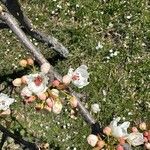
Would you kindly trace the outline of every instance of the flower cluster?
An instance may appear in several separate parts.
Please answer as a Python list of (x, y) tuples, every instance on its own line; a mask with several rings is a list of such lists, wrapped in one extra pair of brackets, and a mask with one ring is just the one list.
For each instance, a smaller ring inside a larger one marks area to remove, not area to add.
[[(97, 150), (99, 150), (105, 147), (109, 149), (113, 147), (118, 143), (114, 142), (115, 141), (117, 140), (119, 144), (117, 145), (116, 149), (119, 150), (124, 150), (124, 145), (127, 145), (127, 143), (129, 147), (132, 146), (134, 147), (142, 145), (147, 149), (150, 150), (150, 130), (147, 130), (146, 124), (147, 123), (143, 122), (139, 124), (139, 129), (138, 131), (137, 127), (132, 127), (131, 132), (132, 133), (128, 133), (127, 130), (129, 128), (130, 122), (125, 122), (121, 124), (118, 125), (119, 120), (120, 122), (120, 117), (119, 117), (117, 118), (116, 118), (111, 122), (109, 126), (105, 127), (103, 130), (103, 132), (106, 136), (107, 142), (103, 141), (99, 135), (94, 135), (92, 134), (87, 137), (87, 140), (89, 144)], [(113, 146), (112, 144), (113, 142)], [(111, 141), (112, 140), (114, 141)]]
[[(49, 83), (49, 79), (47, 75), (47, 74), (51, 68), (49, 64), (45, 63), (41, 65), (40, 72), (37, 72), (33, 74), (25, 75), (20, 78), (16, 78), (13, 82), (14, 87), (15, 86), (19, 86), (21, 89), (21, 96), (25, 104), (29, 104), (30, 103), (35, 102), (35, 109), (38, 110), (44, 109), (49, 111), (53, 111), (56, 115), (57, 114), (61, 113), (62, 108), (65, 101), (65, 100), (69, 101), (70, 105), (74, 108), (77, 107), (77, 98), (73, 95), (69, 95), (67, 91), (68, 86), (71, 82), (78, 87), (81, 88), (85, 86), (89, 83), (88, 81), (89, 75), (87, 71), (87, 66), (83, 65), (82, 65), (75, 70), (74, 72), (72, 68), (69, 69), (68, 74), (63, 77), (62, 81), (60, 81), (56, 79), (52, 83)], [(20, 65), (23, 67), (28, 67), (26, 66), (30, 65), (34, 66), (34, 62), (31, 58), (26, 60), (25, 59), (20, 61)], [(34, 69), (34, 73), (35, 71), (35, 67), (33, 67)]]

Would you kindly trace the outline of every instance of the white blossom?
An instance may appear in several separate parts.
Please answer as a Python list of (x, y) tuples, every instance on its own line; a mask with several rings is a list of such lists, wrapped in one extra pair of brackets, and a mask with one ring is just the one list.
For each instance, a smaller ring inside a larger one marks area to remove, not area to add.
[(72, 79), (72, 83), (79, 88), (82, 88), (90, 83), (88, 82), (89, 74), (87, 71), (87, 69), (88, 69), (86, 65), (82, 65), (79, 67), (74, 71), (74, 69), (72, 68), (70, 68), (67, 75), (69, 75)]
[(120, 120), (120, 117), (119, 117), (115, 119), (110, 123), (110, 127), (112, 131), (112, 136), (117, 137), (115, 138), (122, 137), (127, 138), (128, 135), (127, 130), (128, 126), (129, 128), (130, 122), (125, 122), (121, 124), (117, 125), (117, 124)]
[(22, 90), (21, 92), (21, 96), (25, 97), (25, 96), (29, 97), (32, 96), (32, 93), (26, 85)]
[(94, 113), (98, 113), (100, 110), (99, 106), (96, 102), (95, 104), (93, 104), (92, 103), (91, 108)]
[(132, 132), (134, 133), (130, 133), (127, 138), (128, 143), (132, 145), (133, 146), (138, 146), (144, 144), (144, 138), (142, 133), (136, 132)]
[(2, 93), (0, 93), (0, 110), (7, 110), (11, 104), (15, 101), (13, 98), (9, 98), (6, 94)]
[(43, 93), (47, 90), (48, 86), (47, 88), (48, 81), (48, 77), (42, 73), (37, 74), (39, 73), (35, 74), (31, 74), (27, 76), (28, 80), (27, 81), (28, 89), (33, 93), (37, 95), (40, 93)]

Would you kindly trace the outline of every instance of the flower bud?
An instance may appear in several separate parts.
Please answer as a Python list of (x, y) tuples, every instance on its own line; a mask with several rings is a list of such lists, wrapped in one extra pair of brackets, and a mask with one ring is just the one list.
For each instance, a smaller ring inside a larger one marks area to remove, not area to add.
[(12, 82), (14, 86), (21, 86), (22, 83), (21, 78), (16, 78), (16, 79), (12, 81), (14, 82)]
[(54, 87), (58, 87), (60, 83), (60, 81), (58, 80), (54, 80), (52, 83), (52, 84)]
[(60, 114), (61, 110), (62, 110), (62, 106), (61, 102), (57, 101), (56, 101), (53, 106), (53, 112), (56, 114)]
[(50, 98), (49, 97), (46, 101), (46, 103), (48, 106), (48, 107), (52, 108), (53, 106), (53, 100)]
[(25, 67), (27, 66), (27, 61), (24, 59), (23, 59), (19, 62), (20, 66)]
[(67, 85), (70, 84), (71, 80), (72, 80), (70, 76), (68, 75), (64, 75), (66, 76), (63, 76), (62, 82)]
[(146, 149), (149, 150), (150, 150), (150, 143), (146, 143), (144, 144)]
[(27, 61), (28, 66), (29, 65), (33, 65), (34, 64), (34, 60), (32, 58), (28, 58)]
[(75, 108), (76, 106), (77, 108), (78, 101), (76, 97), (74, 96), (72, 96), (70, 100), (70, 103), (71, 107)]
[(46, 94), (44, 93), (40, 93), (39, 95), (38, 93), (38, 98), (41, 100), (46, 100)]
[(52, 89), (50, 95), (51, 97), (55, 99), (55, 98), (59, 97), (59, 91), (56, 89)]
[(125, 144), (125, 139), (123, 137), (119, 137), (121, 138), (118, 138), (119, 144), (121, 145)]
[(43, 63), (41, 66), (41, 72), (45, 73), (46, 74), (49, 72), (50, 68), (50, 64), (48, 63)]
[(144, 131), (143, 135), (146, 137), (148, 137), (149, 134), (148, 131)]
[(28, 80), (27, 76), (25, 75), (21, 77), (21, 79), (22, 83), (26, 84)]
[(96, 135), (92, 134), (90, 134), (87, 138), (87, 140), (88, 144), (92, 146), (93, 147), (95, 147), (98, 141), (98, 137)]
[(110, 127), (106, 127), (103, 129), (103, 133), (107, 135), (108, 137), (111, 133), (111, 128)]
[(118, 145), (116, 150), (124, 150), (123, 146), (119, 145)]
[(148, 141), (147, 137), (144, 137), (144, 142), (147, 143)]
[(147, 123), (143, 122), (139, 124), (139, 128), (142, 130), (146, 130), (146, 124)]
[(131, 131), (132, 129), (132, 132), (138, 132), (138, 129), (136, 127), (132, 127)]
[(101, 149), (105, 146), (105, 142), (103, 140), (99, 140), (97, 143), (98, 148)]

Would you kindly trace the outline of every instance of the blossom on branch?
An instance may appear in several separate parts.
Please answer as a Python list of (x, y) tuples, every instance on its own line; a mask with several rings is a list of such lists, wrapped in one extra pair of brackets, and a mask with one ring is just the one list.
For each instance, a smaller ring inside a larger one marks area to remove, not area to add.
[(87, 71), (87, 69), (88, 69), (86, 65), (82, 65), (79, 67), (74, 71), (74, 69), (72, 68), (70, 68), (67, 75), (68, 75), (68, 79), (69, 77), (70, 79), (74, 85), (78, 87), (78, 88), (82, 88), (90, 83), (88, 82), (89, 74)]
[(42, 73), (39, 73), (35, 74), (31, 74), (27, 76), (28, 80), (27, 81), (28, 89), (33, 93), (37, 95), (41, 93), (43, 93), (47, 90), (48, 86), (47, 88), (48, 82), (48, 77)]

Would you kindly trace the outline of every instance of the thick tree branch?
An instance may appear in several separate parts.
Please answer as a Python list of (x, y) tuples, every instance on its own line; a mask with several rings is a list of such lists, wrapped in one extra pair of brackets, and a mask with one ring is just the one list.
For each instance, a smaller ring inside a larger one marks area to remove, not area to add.
[[(30, 41), (26, 36), (23, 31), (19, 28), (19, 26), (14, 18), (9, 14), (5, 12), (2, 12), (0, 15), (0, 19), (1, 19), (7, 23), (7, 24), (10, 28), (17, 36), (22, 43), (28, 48), (27, 50), (33, 55), (40, 65), (46, 62), (48, 62), (41, 53)], [(73, 92), (73, 90), (71, 90), (71, 87), (70, 89), (71, 93), (77, 97), (78, 101), (78, 107), (80, 110), (81, 114), (84, 118), (90, 125), (95, 124), (96, 121), (95, 120), (89, 113), (85, 107), (83, 105), (80, 100), (80, 98), (76, 92)], [(53, 80), (53, 76), (54, 77), (61, 81), (62, 80), (62, 76), (57, 72), (54, 70), (53, 66), (49, 65), (51, 66), (49, 73), (49, 76), (51, 80)]]
[(65, 48), (60, 42), (59, 43), (57, 39), (51, 36), (49, 36), (45, 34), (34, 29), (29, 18), (27, 17), (21, 9), (21, 7), (18, 1), (19, 0), (1, 0), (3, 3), (7, 8), (11, 15), (12, 14), (20, 23), (20, 25), (24, 27), (29, 35), (39, 41), (43, 43), (45, 43), (50, 47), (54, 49), (56, 51), (61, 55), (64, 57), (67, 57), (69, 53), (67, 48)]

